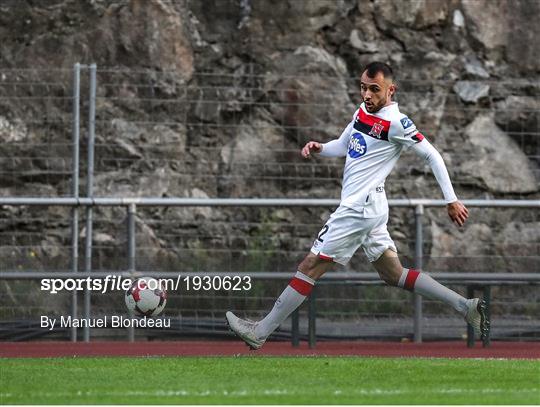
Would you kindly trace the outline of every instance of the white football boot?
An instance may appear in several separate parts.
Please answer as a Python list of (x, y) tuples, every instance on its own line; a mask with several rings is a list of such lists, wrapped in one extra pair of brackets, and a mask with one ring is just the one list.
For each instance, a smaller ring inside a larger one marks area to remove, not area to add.
[(487, 339), (489, 333), (490, 323), (486, 311), (487, 307), (485, 301), (481, 300), (477, 298), (467, 300), (468, 309), (465, 317), (465, 321), (473, 327), (475, 334), (480, 335), (481, 340), (484, 341)]
[(255, 333), (256, 322), (241, 319), (236, 316), (231, 311), (226, 312), (226, 317), (227, 323), (230, 329), (240, 338), (253, 350), (260, 349), (265, 342), (266, 338), (262, 339), (258, 338)]

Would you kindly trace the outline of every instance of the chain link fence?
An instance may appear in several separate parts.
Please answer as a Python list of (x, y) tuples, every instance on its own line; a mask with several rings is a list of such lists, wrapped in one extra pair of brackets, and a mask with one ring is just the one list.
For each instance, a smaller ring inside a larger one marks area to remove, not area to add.
[[(85, 196), (91, 179), (92, 197), (285, 198), (339, 198), (343, 162), (339, 159), (302, 160), (298, 150), (310, 139), (325, 141), (339, 136), (360, 101), (355, 78), (308, 76), (278, 76), (249, 67), (232, 75), (197, 73), (189, 81), (172, 71), (100, 69), (95, 70), (96, 95), (92, 97), (91, 67), (83, 66), (77, 81), (72, 70), (0, 70), (0, 197), (58, 197)], [(409, 113), (419, 129), (440, 149), (460, 198), (539, 200), (540, 131), (538, 106), (540, 85), (524, 81), (465, 83), (454, 81), (423, 83), (399, 82), (398, 100), (402, 111)], [(224, 271), (234, 273), (280, 271), (293, 272), (333, 209), (329, 207), (205, 207), (147, 206), (136, 209), (136, 270), (187, 272)], [(458, 230), (450, 226), (443, 208), (427, 208), (424, 221), (423, 266), (427, 271), (500, 272), (539, 272), (540, 224), (538, 208), (527, 208), (472, 208), (468, 226)], [(0, 259), (2, 271), (73, 270), (73, 210), (67, 206), (3, 205), (0, 209)], [(336, 286), (321, 288), (319, 299), (320, 335), (330, 337), (406, 337), (410, 334), (413, 308), (408, 294), (388, 287)], [(196, 292), (171, 293), (165, 313), (177, 322), (175, 334), (223, 334), (222, 313), (233, 308), (255, 318), (271, 307), (285, 281), (257, 281), (250, 293)], [(35, 325), (40, 314), (70, 314), (71, 294), (43, 295), (36, 281), (1, 280), (0, 313), (6, 339), (44, 335)], [(493, 288), (494, 333), (496, 338), (534, 338), (539, 335), (537, 287), (526, 285)], [(128, 269), (126, 211), (124, 207), (106, 206), (91, 210), (91, 271), (118, 271)], [(440, 193), (430, 170), (411, 153), (405, 153), (385, 185), (392, 198), (435, 198)], [(406, 266), (415, 266), (415, 216), (411, 208), (391, 208), (389, 228)], [(466, 328), (459, 317), (437, 304), (425, 300), (426, 338), (460, 337)], [(91, 294), (91, 315), (125, 312), (121, 294)], [(77, 225), (77, 270), (86, 269), (88, 223)], [(361, 272), (373, 271), (359, 252), (345, 270)], [(465, 99), (462, 86), (483, 86), (485, 91), (475, 102)], [(123, 336), (124, 332), (109, 332), (96, 335)], [(483, 134), (482, 127), (493, 133), (492, 139)], [(454, 286), (464, 294), (465, 286)]]

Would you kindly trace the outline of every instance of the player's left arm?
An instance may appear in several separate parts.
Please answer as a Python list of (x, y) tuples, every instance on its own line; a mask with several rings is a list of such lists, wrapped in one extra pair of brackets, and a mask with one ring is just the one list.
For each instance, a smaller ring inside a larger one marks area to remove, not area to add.
[(459, 226), (463, 226), (468, 217), (468, 210), (458, 199), (455, 193), (446, 167), (443, 159), (439, 152), (419, 133), (412, 137), (417, 139), (416, 143), (412, 145), (412, 149), (416, 154), (427, 162), (431, 168), (438, 183), (443, 193), (447, 206), (448, 215), (455, 224)]
[(448, 215), (455, 224), (462, 227), (468, 217), (468, 210), (457, 198), (444, 162), (440, 154), (416, 128), (415, 124), (406, 115), (402, 115), (393, 121), (389, 134), (389, 141), (393, 143), (398, 144), (407, 149), (412, 148), (415, 153), (429, 164), (440, 187), (443, 193), (447, 206)]

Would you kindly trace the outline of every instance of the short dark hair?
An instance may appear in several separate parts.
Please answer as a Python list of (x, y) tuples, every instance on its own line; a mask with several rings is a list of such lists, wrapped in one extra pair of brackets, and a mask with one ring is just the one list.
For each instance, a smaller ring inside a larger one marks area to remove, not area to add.
[(385, 78), (393, 78), (393, 71), (391, 67), (387, 64), (382, 62), (375, 61), (368, 64), (365, 68), (368, 77), (373, 78), (380, 72), (382, 73)]

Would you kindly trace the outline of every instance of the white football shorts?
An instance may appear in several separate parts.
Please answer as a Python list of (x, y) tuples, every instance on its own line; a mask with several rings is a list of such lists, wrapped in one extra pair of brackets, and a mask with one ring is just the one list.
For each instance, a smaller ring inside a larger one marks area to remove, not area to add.
[(395, 245), (387, 230), (388, 212), (385, 212), (377, 217), (373, 217), (365, 218), (362, 212), (348, 208), (344, 206), (340, 206), (330, 217), (319, 233), (310, 251), (324, 259), (331, 260), (343, 265), (347, 264), (357, 250), (361, 246), (370, 262), (375, 262), (388, 248), (397, 252)]

